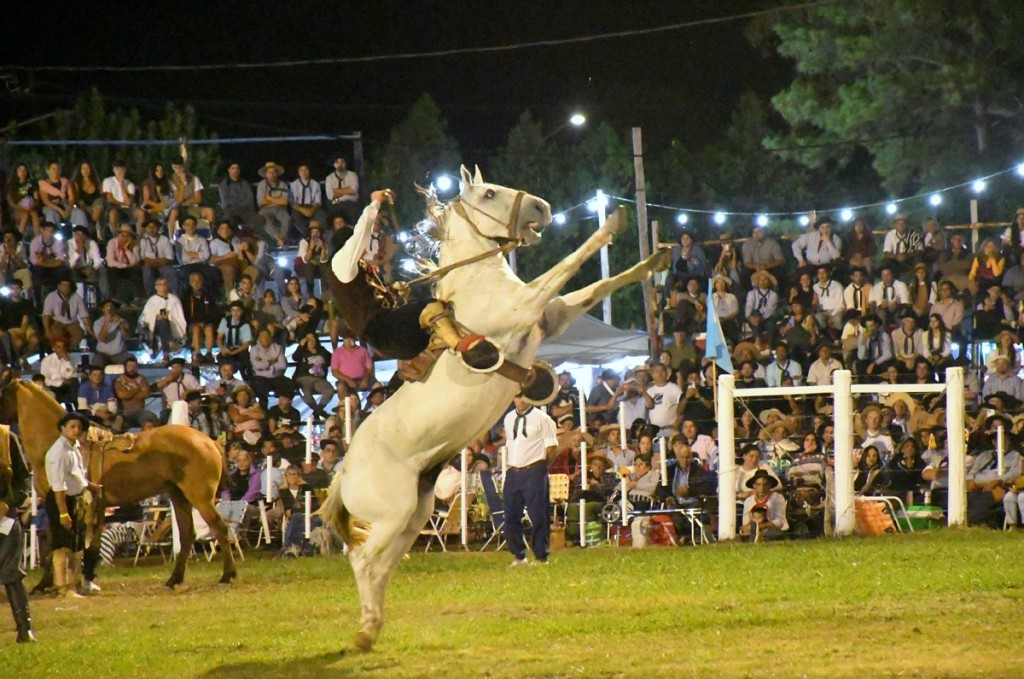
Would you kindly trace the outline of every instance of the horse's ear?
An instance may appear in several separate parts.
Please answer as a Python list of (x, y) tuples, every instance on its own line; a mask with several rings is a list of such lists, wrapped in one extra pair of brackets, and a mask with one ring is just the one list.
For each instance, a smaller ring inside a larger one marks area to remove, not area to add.
[(465, 187), (469, 187), (473, 184), (473, 180), (468, 169), (464, 165), (460, 165), (460, 170), (462, 182)]
[(483, 184), (483, 179), (482, 174), (478, 165), (475, 165), (474, 184)]

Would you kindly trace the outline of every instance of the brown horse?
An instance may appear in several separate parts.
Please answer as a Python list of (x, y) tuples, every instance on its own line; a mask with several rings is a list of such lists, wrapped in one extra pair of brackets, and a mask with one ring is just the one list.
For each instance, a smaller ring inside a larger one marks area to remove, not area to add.
[[(162, 493), (169, 494), (179, 530), (181, 548), (166, 587), (173, 588), (183, 582), (186, 564), (193, 547), (195, 536), (192, 508), (196, 508), (216, 538), (224, 560), (221, 584), (230, 583), (237, 573), (229, 543), (227, 526), (215, 507), (216, 496), (225, 467), (223, 455), (217, 444), (204, 434), (183, 425), (167, 425), (139, 434), (132, 445), (130, 436), (113, 436), (110, 440), (83, 444), (83, 451), (87, 454), (90, 479), (103, 487), (97, 511), (102, 511), (102, 507), (134, 503)], [(0, 379), (0, 423), (9, 424), (17, 423), (27, 459), (35, 471), (35, 487), (42, 498), (49, 489), (45, 473), (45, 455), (60, 434), (56, 425), (66, 410), (36, 384), (12, 378), (8, 371)]]

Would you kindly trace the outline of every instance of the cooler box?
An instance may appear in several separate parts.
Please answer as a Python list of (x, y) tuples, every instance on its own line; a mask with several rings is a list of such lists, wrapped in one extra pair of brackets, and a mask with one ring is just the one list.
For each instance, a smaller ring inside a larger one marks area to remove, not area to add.
[[(604, 526), (600, 519), (600, 514), (603, 504), (599, 502), (587, 502), (584, 508), (584, 529), (586, 545), (591, 546), (598, 544), (605, 539)], [(580, 537), (579, 502), (570, 502), (567, 506), (567, 520), (565, 530), (567, 543), (580, 545)]]
[(933, 529), (942, 527), (944, 523), (944, 512), (940, 507), (928, 505), (911, 505), (906, 508), (906, 515), (911, 525), (915, 531)]

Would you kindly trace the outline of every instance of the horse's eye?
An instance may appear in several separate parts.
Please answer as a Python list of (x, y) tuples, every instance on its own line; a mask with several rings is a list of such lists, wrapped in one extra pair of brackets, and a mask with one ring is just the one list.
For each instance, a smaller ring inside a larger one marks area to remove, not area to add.
[(496, 193), (493, 189), (489, 189), (485, 192), (484, 196), (486, 199), (490, 199), (496, 197)]

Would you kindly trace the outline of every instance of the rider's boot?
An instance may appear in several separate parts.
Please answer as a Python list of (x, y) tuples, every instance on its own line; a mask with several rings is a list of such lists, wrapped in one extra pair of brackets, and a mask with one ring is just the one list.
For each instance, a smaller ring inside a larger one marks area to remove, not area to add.
[(492, 342), (482, 335), (461, 333), (448, 313), (445, 305), (438, 301), (434, 301), (425, 306), (419, 317), (421, 327), (430, 331), (449, 348), (458, 352), (467, 366), (481, 372), (489, 372), (497, 369), (503, 360), (501, 352)]

